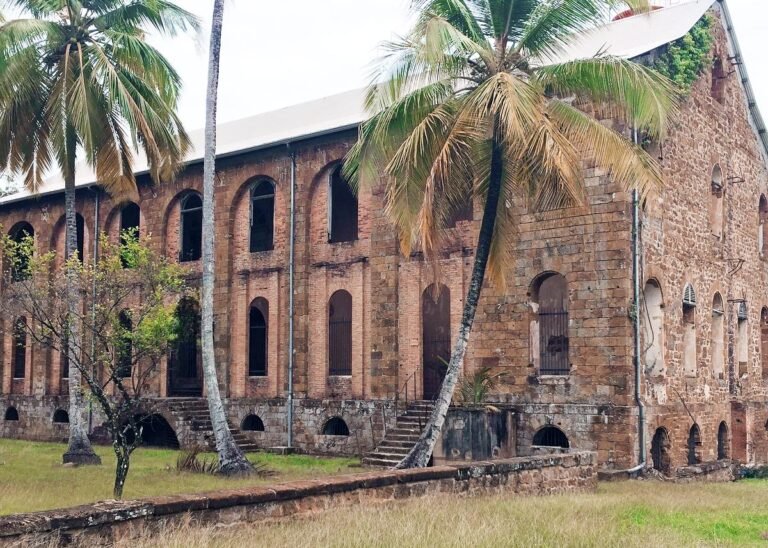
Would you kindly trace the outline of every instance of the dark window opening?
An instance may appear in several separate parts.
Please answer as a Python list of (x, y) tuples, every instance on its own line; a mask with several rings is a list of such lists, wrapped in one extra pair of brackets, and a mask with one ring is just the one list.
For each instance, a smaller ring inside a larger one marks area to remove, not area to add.
[(176, 307), (177, 329), (177, 337), (169, 359), (169, 392), (174, 396), (201, 396), (201, 380), (198, 372), (201, 370), (200, 339), (200, 309), (199, 304), (194, 298), (183, 298)]
[(700, 451), (701, 443), (700, 430), (698, 425), (694, 424), (689, 431), (688, 444), (688, 454), (687, 459), (689, 465), (699, 464), (701, 461)]
[(266, 180), (262, 180), (254, 185), (251, 196), (251, 216), (250, 239), (250, 252), (257, 252), (268, 251), (274, 249), (274, 220), (275, 198), (275, 188), (273, 182)]
[[(120, 241), (121, 245), (126, 245), (129, 241), (140, 238), (140, 209), (138, 205), (134, 203), (130, 203), (121, 208), (120, 231)], [(129, 268), (130, 266), (126, 257), (121, 257), (121, 263), (124, 268)]]
[(670, 445), (668, 434), (665, 428), (658, 428), (654, 434), (652, 441), (651, 455), (654, 469), (664, 474), (668, 474), (670, 470), (670, 466), (671, 462), (669, 453)]
[(241, 431), (249, 431), (264, 432), (265, 428), (262, 420), (259, 416), (255, 415), (249, 415), (241, 422)]
[(62, 346), (60, 354), (60, 375), (61, 379), (69, 379), (69, 361), (68, 338), (65, 333), (62, 340)]
[(325, 423), (323, 429), (322, 434), (326, 436), (349, 436), (350, 434), (349, 428), (344, 420), (338, 417), (334, 417)]
[(329, 376), (348, 376), (352, 374), (352, 297), (348, 292), (341, 290), (334, 293), (329, 302), (329, 325), (328, 329), (329, 337), (328, 351), (329, 367)]
[(717, 446), (717, 450), (718, 460), (727, 459), (729, 455), (728, 446), (729, 441), (728, 436), (728, 428), (725, 422), (721, 422), (718, 429)]
[(133, 326), (129, 311), (122, 311), (119, 316), (119, 328), (118, 347), (116, 350), (116, 376), (121, 379), (131, 377), (132, 373), (132, 362), (133, 358), (132, 351), (132, 334)]
[(424, 399), (433, 400), (437, 398), (447, 371), (448, 362), (450, 361), (452, 345), (450, 327), (450, 290), (445, 286), (430, 285), (422, 294), (422, 373)]
[(68, 412), (62, 409), (55, 410), (53, 417), (53, 422), (56, 424), (69, 424), (69, 417)]
[(18, 412), (16, 408), (11, 406), (12, 407), (7, 408), (7, 409), (4, 416), (4, 420), (7, 421), (19, 421), (19, 416)]
[(85, 229), (85, 225), (84, 218), (80, 214), (76, 214), (76, 246), (77, 256), (80, 261), (84, 263), (84, 249)]
[(14, 322), (13, 339), (13, 351), (12, 356), (13, 362), (12, 367), (14, 379), (25, 379), (26, 369), (27, 337), (27, 323), (26, 318), (21, 317)]
[[(170, 425), (165, 418), (158, 414), (151, 415), (140, 415), (136, 416), (135, 420), (141, 432), (141, 445), (146, 447), (175, 449), (179, 449), (180, 445), (174, 429)], [(136, 433), (129, 428), (126, 433), (126, 437), (131, 444), (134, 441)]]
[(329, 242), (334, 243), (354, 241), (358, 239), (358, 199), (348, 182), (343, 177), (341, 173), (341, 165), (331, 172), (328, 207), (329, 211)]
[(725, 100), (725, 91), (728, 75), (726, 72), (723, 60), (720, 56), (715, 56), (713, 61), (712, 74), (712, 79), (711, 96), (719, 103), (723, 104)]
[(447, 228), (455, 228), (458, 222), (467, 222), (473, 220), (473, 203), (471, 199), (468, 200), (455, 209), (447, 220), (446, 225)]
[(540, 375), (566, 375), (570, 374), (569, 351), (569, 333), (568, 288), (566, 278), (560, 274), (549, 274), (539, 280), (535, 287), (533, 298), (536, 308), (538, 334), (532, 332), (532, 336), (539, 340), (531, 342), (538, 345), (538, 351), (539, 371)]
[(541, 429), (534, 435), (533, 442), (533, 446), (546, 447), (557, 447), (565, 449), (569, 448), (569, 441), (567, 437), (559, 428), (552, 426), (548, 426)]
[(257, 299), (252, 305), (250, 309), (249, 320), (249, 377), (260, 377), (267, 376), (268, 362), (268, 325), (267, 320), (269, 303), (263, 299)]
[(198, 261), (201, 257), (202, 243), (202, 199), (198, 194), (194, 193), (189, 195), (182, 200), (181, 209), (180, 229), (181, 233), (180, 244), (180, 262)]
[(10, 267), (12, 281), (17, 282), (28, 279), (30, 275), (29, 266), (34, 243), (34, 228), (28, 223), (22, 223), (13, 230), (11, 234), (11, 239), (16, 248), (15, 251), (15, 258), (14, 262)]

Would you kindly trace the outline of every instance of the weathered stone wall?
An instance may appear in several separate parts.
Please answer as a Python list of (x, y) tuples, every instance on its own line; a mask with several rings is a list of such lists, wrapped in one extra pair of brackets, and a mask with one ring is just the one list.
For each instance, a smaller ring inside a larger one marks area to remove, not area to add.
[(310, 514), (366, 503), (370, 504), (440, 494), (467, 496), (510, 493), (521, 495), (541, 495), (593, 491), (597, 484), (597, 459), (595, 454), (587, 452), (569, 455), (525, 458), (408, 470), (382, 471), (282, 484), (262, 488), (256, 487), (202, 494), (160, 497), (138, 501), (104, 502), (70, 509), (0, 518), (0, 542), (18, 542), (33, 545), (55, 541), (65, 546), (110, 546), (118, 539), (123, 541), (150, 532), (158, 534), (170, 527), (191, 524), (209, 525), (259, 522), (263, 520)]

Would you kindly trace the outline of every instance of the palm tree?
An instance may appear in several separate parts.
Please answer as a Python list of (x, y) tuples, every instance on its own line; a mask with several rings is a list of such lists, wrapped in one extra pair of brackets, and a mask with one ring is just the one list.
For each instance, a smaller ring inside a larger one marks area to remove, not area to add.
[(209, 67), (206, 109), (205, 148), (203, 189), (203, 232), (202, 255), (203, 274), (202, 281), (202, 360), (210, 414), (219, 461), (219, 472), (228, 475), (251, 473), (254, 469), (236, 443), (229, 428), (219, 388), (216, 370), (213, 334), (213, 295), (215, 276), (214, 199), (216, 143), (216, 122), (221, 41), (224, 10), (224, 0), (214, 0), (214, 4), (209, 56)]
[[(197, 18), (169, 1), (155, 0), (1, 0), (0, 5), (20, 15), (0, 25), (0, 171), (17, 174), (31, 192), (37, 192), (46, 176), (57, 171), (65, 182), (66, 250), (69, 310), (74, 311), (79, 305), (76, 261), (84, 258), (76, 256), (76, 204), (75, 185), (78, 154), (93, 167), (98, 181), (118, 202), (138, 193), (133, 172), (137, 149), (145, 154), (154, 181), (170, 180), (188, 148), (188, 138), (175, 112), (181, 79), (165, 58), (144, 39), (150, 29), (167, 36), (198, 27)], [(86, 464), (99, 462), (88, 441), (84, 394), (80, 372), (73, 368), (69, 376), (70, 442), (63, 461)], [(76, 323), (72, 321), (67, 336), (69, 355), (73, 356), (82, 343)]]
[[(372, 117), (361, 127), (359, 140), (348, 156), (344, 172), (359, 185), (372, 184), (386, 174), (386, 210), (396, 228), (405, 257), (417, 246), (436, 265), (442, 230), (452, 216), (471, 197), (484, 204), (473, 267), (459, 332), (434, 410), (418, 442), (398, 467), (426, 467), (444, 422), (460, 372), (486, 274), (495, 285), (503, 287), (510, 259), (514, 199), (525, 199), (532, 209), (553, 209), (581, 202), (584, 194), (582, 158), (592, 156), (598, 164), (609, 168), (613, 180), (638, 192), (641, 198), (663, 183), (660, 168), (652, 158), (623, 135), (603, 125), (577, 107), (583, 99), (597, 103), (606, 114), (655, 138), (662, 137), (679, 101), (672, 84), (657, 72), (630, 61), (606, 56), (555, 64), (547, 63), (578, 32), (604, 22), (614, 0), (412, 0), (417, 22), (406, 38), (387, 44), (387, 53), (375, 73), (365, 104)], [(644, 1), (634, 0), (634, 7), (642, 10)]]

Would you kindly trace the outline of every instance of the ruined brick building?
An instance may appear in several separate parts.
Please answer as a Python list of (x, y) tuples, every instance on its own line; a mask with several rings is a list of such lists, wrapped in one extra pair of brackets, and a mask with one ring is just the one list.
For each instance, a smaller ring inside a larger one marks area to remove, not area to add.
[[(519, 232), (506, 290), (485, 287), (465, 365), (465, 374), (485, 368), (505, 373), (490, 399), (510, 415), (509, 451), (525, 455), (544, 445), (597, 451), (604, 468), (625, 469), (638, 465), (643, 444), (648, 462), (663, 470), (730, 457), (746, 462), (768, 462), (768, 201), (767, 138), (724, 2), (699, 0), (614, 22), (594, 32), (566, 55), (594, 55), (600, 49), (626, 57), (651, 56), (686, 33), (708, 9), (715, 21), (711, 69), (705, 70), (684, 103), (680, 117), (665, 142), (648, 145), (663, 166), (667, 186), (634, 214), (633, 197), (617, 188), (602, 169), (586, 165), (587, 204), (539, 214), (519, 208)], [(447, 357), (459, 322), (482, 208), (477, 202), (452, 227), (441, 262), (443, 288), (435, 300), (430, 268), (420, 255), (401, 256), (394, 232), (383, 211), (382, 185), (353, 195), (339, 173), (340, 162), (353, 143), (363, 115), (358, 91), (220, 126), (217, 196), (217, 274), (215, 332), (219, 374), (232, 422), (255, 445), (286, 445), (290, 364), (293, 368), (293, 444), (308, 451), (354, 454), (374, 448), (403, 411), (403, 401), (430, 400), (440, 386), (440, 357)], [(137, 204), (116, 205), (84, 174), (78, 198), (81, 255), (92, 258), (98, 230), (117, 238), (120, 229), (136, 226), (162, 251), (186, 264), (191, 285), (200, 283), (201, 147), (174, 183), (156, 187), (143, 177)], [(66, 373), (59, 356), (13, 336), (13, 324), (24, 319), (4, 317), (6, 338), (0, 352), (0, 436), (58, 440), (66, 436)], [(203, 393), (196, 335), (191, 331), (166, 360), (153, 385), (154, 412), (164, 417), (182, 444), (195, 443), (201, 434), (188, 410)], [(63, 250), (63, 194), (54, 183), (39, 196), (13, 195), (0, 203), (0, 224), (13, 234), (33, 234), (38, 251)], [(180, 302), (178, 313), (196, 318), (196, 301)]]

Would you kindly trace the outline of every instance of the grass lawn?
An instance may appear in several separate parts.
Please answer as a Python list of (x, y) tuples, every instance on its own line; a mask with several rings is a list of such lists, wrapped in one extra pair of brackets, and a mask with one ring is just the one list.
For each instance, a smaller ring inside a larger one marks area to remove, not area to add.
[(730, 484), (679, 485), (652, 482), (631, 482), (601, 485), (597, 494), (528, 498), (505, 496), (482, 498), (462, 498), (447, 496), (388, 503), (384, 505), (344, 508), (312, 517), (270, 523), (210, 528), (187, 527), (139, 542), (124, 543), (123, 548), (147, 548), (157, 546), (185, 548), (258, 546), (331, 547), (351, 546), (462, 547), (468, 546), (573, 547), (608, 547), (766, 546), (768, 535), (768, 481), (751, 480)]
[[(61, 457), (66, 447), (62, 444), (42, 443), (0, 439), (0, 515), (67, 507), (112, 498), (115, 460), (111, 447), (95, 447), (104, 464), (98, 467), (66, 468), (61, 465)], [(124, 495), (126, 500), (164, 494), (190, 493), (271, 483), (338, 474), (360, 472), (358, 459), (320, 458), (301, 455), (281, 456), (266, 454), (249, 455), (250, 459), (267, 465), (276, 475), (266, 478), (229, 479), (220, 477), (176, 472), (175, 468), (178, 452), (158, 449), (139, 449), (134, 453)]]

